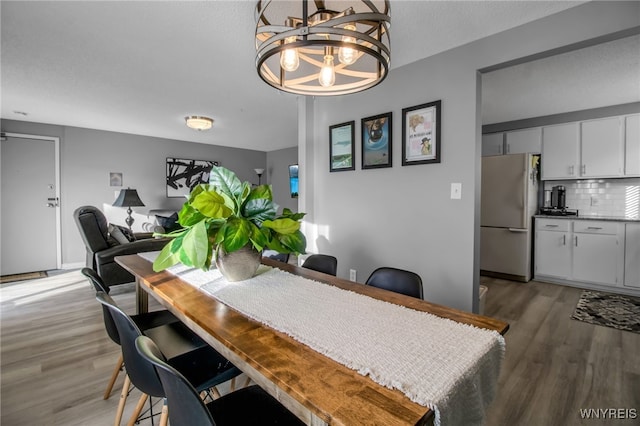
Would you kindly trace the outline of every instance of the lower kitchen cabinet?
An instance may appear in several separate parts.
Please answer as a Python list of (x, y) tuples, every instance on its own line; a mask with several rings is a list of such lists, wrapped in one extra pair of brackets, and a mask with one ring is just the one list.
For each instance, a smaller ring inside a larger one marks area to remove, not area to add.
[[(625, 280), (625, 223), (612, 221), (574, 220), (537, 218), (535, 228), (535, 279), (542, 281), (546, 280), (585, 287), (609, 288), (613, 291), (632, 286), (627, 283), (633, 281), (632, 275), (626, 274), (631, 281)], [(633, 241), (640, 241), (640, 223), (636, 235)], [(632, 266), (638, 268), (640, 258), (637, 258)], [(640, 256), (640, 248), (636, 247), (636, 256)], [(640, 281), (640, 269), (636, 271)], [(640, 283), (636, 287), (640, 290)], [(633, 243), (627, 242), (627, 246)]]
[(640, 223), (626, 223), (625, 242), (625, 271), (624, 286), (640, 290)]

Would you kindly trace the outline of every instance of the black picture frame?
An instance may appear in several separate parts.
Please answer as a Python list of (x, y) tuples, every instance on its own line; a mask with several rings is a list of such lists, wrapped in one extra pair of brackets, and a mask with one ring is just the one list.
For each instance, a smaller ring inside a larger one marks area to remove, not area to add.
[(184, 159), (173, 157), (166, 157), (166, 189), (168, 198), (184, 198), (189, 195), (192, 189), (199, 184), (209, 182), (209, 174), (213, 166), (219, 166), (218, 161)]
[(441, 100), (436, 101), (402, 109), (402, 166), (422, 164), (440, 163), (442, 159), (441, 142), (442, 137), (441, 122)]
[(361, 163), (362, 169), (371, 169), (392, 167), (392, 112), (385, 113), (361, 119)]
[(330, 153), (329, 159), (330, 171), (331, 172), (355, 170), (355, 148), (354, 144), (355, 134), (355, 121), (351, 121), (334, 125), (329, 127)]

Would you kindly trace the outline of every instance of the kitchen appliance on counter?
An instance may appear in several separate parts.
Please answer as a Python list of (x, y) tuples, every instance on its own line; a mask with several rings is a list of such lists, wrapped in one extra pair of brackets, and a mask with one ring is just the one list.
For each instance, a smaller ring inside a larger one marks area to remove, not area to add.
[(541, 207), (539, 215), (556, 216), (578, 216), (578, 210), (576, 209), (559, 208), (547, 207)]
[(558, 209), (566, 209), (566, 190), (564, 186), (559, 185), (557, 186), (553, 186), (551, 192), (551, 207)]
[(481, 204), (480, 264), (481, 274), (528, 282), (532, 276), (532, 245), (533, 227), (532, 218), (538, 211), (538, 198), (539, 180), (538, 173), (539, 155), (527, 154), (512, 154), (508, 155), (486, 157), (482, 157)]

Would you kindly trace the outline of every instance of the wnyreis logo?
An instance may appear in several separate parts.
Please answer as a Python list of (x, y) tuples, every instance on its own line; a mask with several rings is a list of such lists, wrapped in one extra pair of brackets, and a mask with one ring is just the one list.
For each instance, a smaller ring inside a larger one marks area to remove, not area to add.
[(583, 419), (617, 419), (621, 420), (630, 419), (637, 419), (637, 410), (634, 408), (589, 408), (587, 409), (580, 409), (580, 417)]

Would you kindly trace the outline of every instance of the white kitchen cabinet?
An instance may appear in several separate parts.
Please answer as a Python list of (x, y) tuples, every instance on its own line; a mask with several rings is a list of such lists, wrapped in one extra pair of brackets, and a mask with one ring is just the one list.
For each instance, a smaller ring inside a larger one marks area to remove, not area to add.
[(579, 160), (580, 130), (579, 123), (574, 122), (564, 124), (542, 127), (542, 150), (541, 177), (543, 180), (556, 179), (576, 179), (579, 175)]
[(625, 170), (624, 174), (627, 176), (636, 176), (640, 175), (640, 114), (625, 116)]
[(579, 175), (583, 177), (614, 177), (623, 175), (624, 154), (623, 131), (623, 122), (621, 117), (612, 117), (608, 118), (585, 121), (581, 122), (581, 163)]
[(571, 221), (565, 220), (543, 219), (536, 219), (535, 224), (535, 275), (541, 275), (564, 279), (569, 279), (571, 275), (571, 256), (570, 237), (569, 226)]
[(622, 224), (615, 222), (581, 221), (573, 221), (572, 250), (572, 279), (577, 281), (615, 286), (622, 282), (623, 267), (621, 262), (624, 257), (624, 248), (620, 239)]
[(537, 127), (535, 128), (531, 128), (506, 132), (505, 137), (505, 154), (530, 153), (541, 154), (542, 136), (542, 127)]
[(640, 289), (640, 223), (626, 223), (625, 240), (625, 258), (624, 281), (624, 286), (637, 289)]
[(488, 156), (503, 155), (504, 151), (503, 147), (504, 143), (504, 134), (501, 132), (497, 133), (491, 133), (482, 135), (482, 156)]

